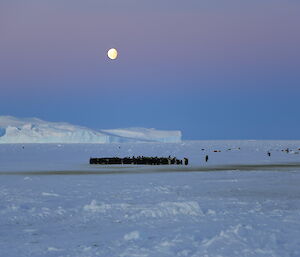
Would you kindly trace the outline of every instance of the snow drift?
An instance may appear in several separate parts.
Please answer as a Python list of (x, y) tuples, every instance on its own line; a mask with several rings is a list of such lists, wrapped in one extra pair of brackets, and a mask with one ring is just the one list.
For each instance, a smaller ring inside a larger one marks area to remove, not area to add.
[(181, 131), (164, 131), (153, 129), (139, 128), (117, 129), (100, 130), (98, 131), (84, 127), (62, 122), (49, 122), (34, 118), (21, 118), (21, 119), (10, 116), (0, 116), (0, 143), (101, 143), (124, 142), (181, 142)]

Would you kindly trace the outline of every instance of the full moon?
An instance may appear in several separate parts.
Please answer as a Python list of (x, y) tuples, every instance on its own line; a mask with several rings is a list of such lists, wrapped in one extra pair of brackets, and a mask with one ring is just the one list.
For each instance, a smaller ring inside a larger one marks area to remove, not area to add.
[(117, 58), (118, 54), (117, 50), (114, 48), (112, 48), (108, 50), (107, 54), (110, 59), (113, 60)]

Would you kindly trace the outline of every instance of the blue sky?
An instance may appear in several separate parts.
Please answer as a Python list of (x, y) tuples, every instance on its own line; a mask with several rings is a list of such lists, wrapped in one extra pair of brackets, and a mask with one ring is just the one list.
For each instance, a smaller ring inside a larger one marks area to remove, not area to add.
[[(0, 88), (0, 115), (12, 115), (20, 117), (37, 117), (52, 121), (65, 121), (94, 128), (151, 127), (162, 129), (181, 129), (185, 139), (300, 139), (299, 132), (300, 122), (298, 102), (300, 94), (300, 35), (299, 31), (300, 17), (300, 3), (296, 1), (265, 0), (248, 3), (244, 1), (150, 1), (69, 1), (28, 0), (24, 1), (0, 1)], [(108, 60), (105, 53), (111, 46), (119, 49), (119, 58), (115, 61)]]

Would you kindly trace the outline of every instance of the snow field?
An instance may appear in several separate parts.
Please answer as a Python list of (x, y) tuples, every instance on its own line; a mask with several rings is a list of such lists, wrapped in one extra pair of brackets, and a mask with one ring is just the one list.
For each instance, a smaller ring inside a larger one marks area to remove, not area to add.
[[(248, 171), (187, 172), (177, 172), (122, 174), (122, 171), (132, 168), (113, 167), (120, 170), (119, 174), (100, 174), (110, 167), (89, 167), (86, 162), (90, 155), (122, 156), (129, 155), (172, 155), (190, 158), (191, 166), (220, 165), (231, 163), (299, 163), (299, 154), (282, 152), (281, 149), (288, 147), (297, 153), (298, 142), (246, 142), (228, 141), (202, 142), (204, 141), (173, 144), (154, 144), (60, 145), (16, 145), (0, 145), (0, 256), (12, 257), (19, 256), (56, 256), (68, 257), (117, 256), (181, 257), (186, 256), (194, 257), (241, 256), (292, 257), (300, 256), (300, 168), (283, 170), (275, 168), (271, 171), (254, 170)], [(62, 170), (66, 171), (65, 175), (28, 175), (26, 171)], [(69, 170), (99, 170), (100, 175), (68, 175)], [(208, 153), (210, 157), (208, 165), (203, 162), (203, 158)], [(19, 171), (18, 175), (8, 175), (13, 171)], [(272, 151), (271, 158), (266, 155), (268, 150)], [(222, 151), (214, 153), (215, 148)], [(227, 152), (228, 147), (234, 149)]]
[(0, 246), (3, 256), (67, 256), (222, 256), (299, 256), (300, 246), (300, 191), (299, 187), (300, 177), (298, 172), (275, 172), (258, 171), (250, 172), (176, 173), (136, 175), (42, 176), (25, 177), (21, 176), (2, 176), (0, 189), (1, 209), (0, 213), (1, 239)]

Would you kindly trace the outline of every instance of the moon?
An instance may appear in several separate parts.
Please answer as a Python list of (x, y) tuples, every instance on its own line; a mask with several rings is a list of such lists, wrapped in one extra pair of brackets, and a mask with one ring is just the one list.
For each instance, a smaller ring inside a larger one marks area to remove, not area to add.
[(114, 48), (112, 48), (108, 50), (107, 55), (111, 60), (115, 60), (117, 58), (118, 54), (117, 50)]

